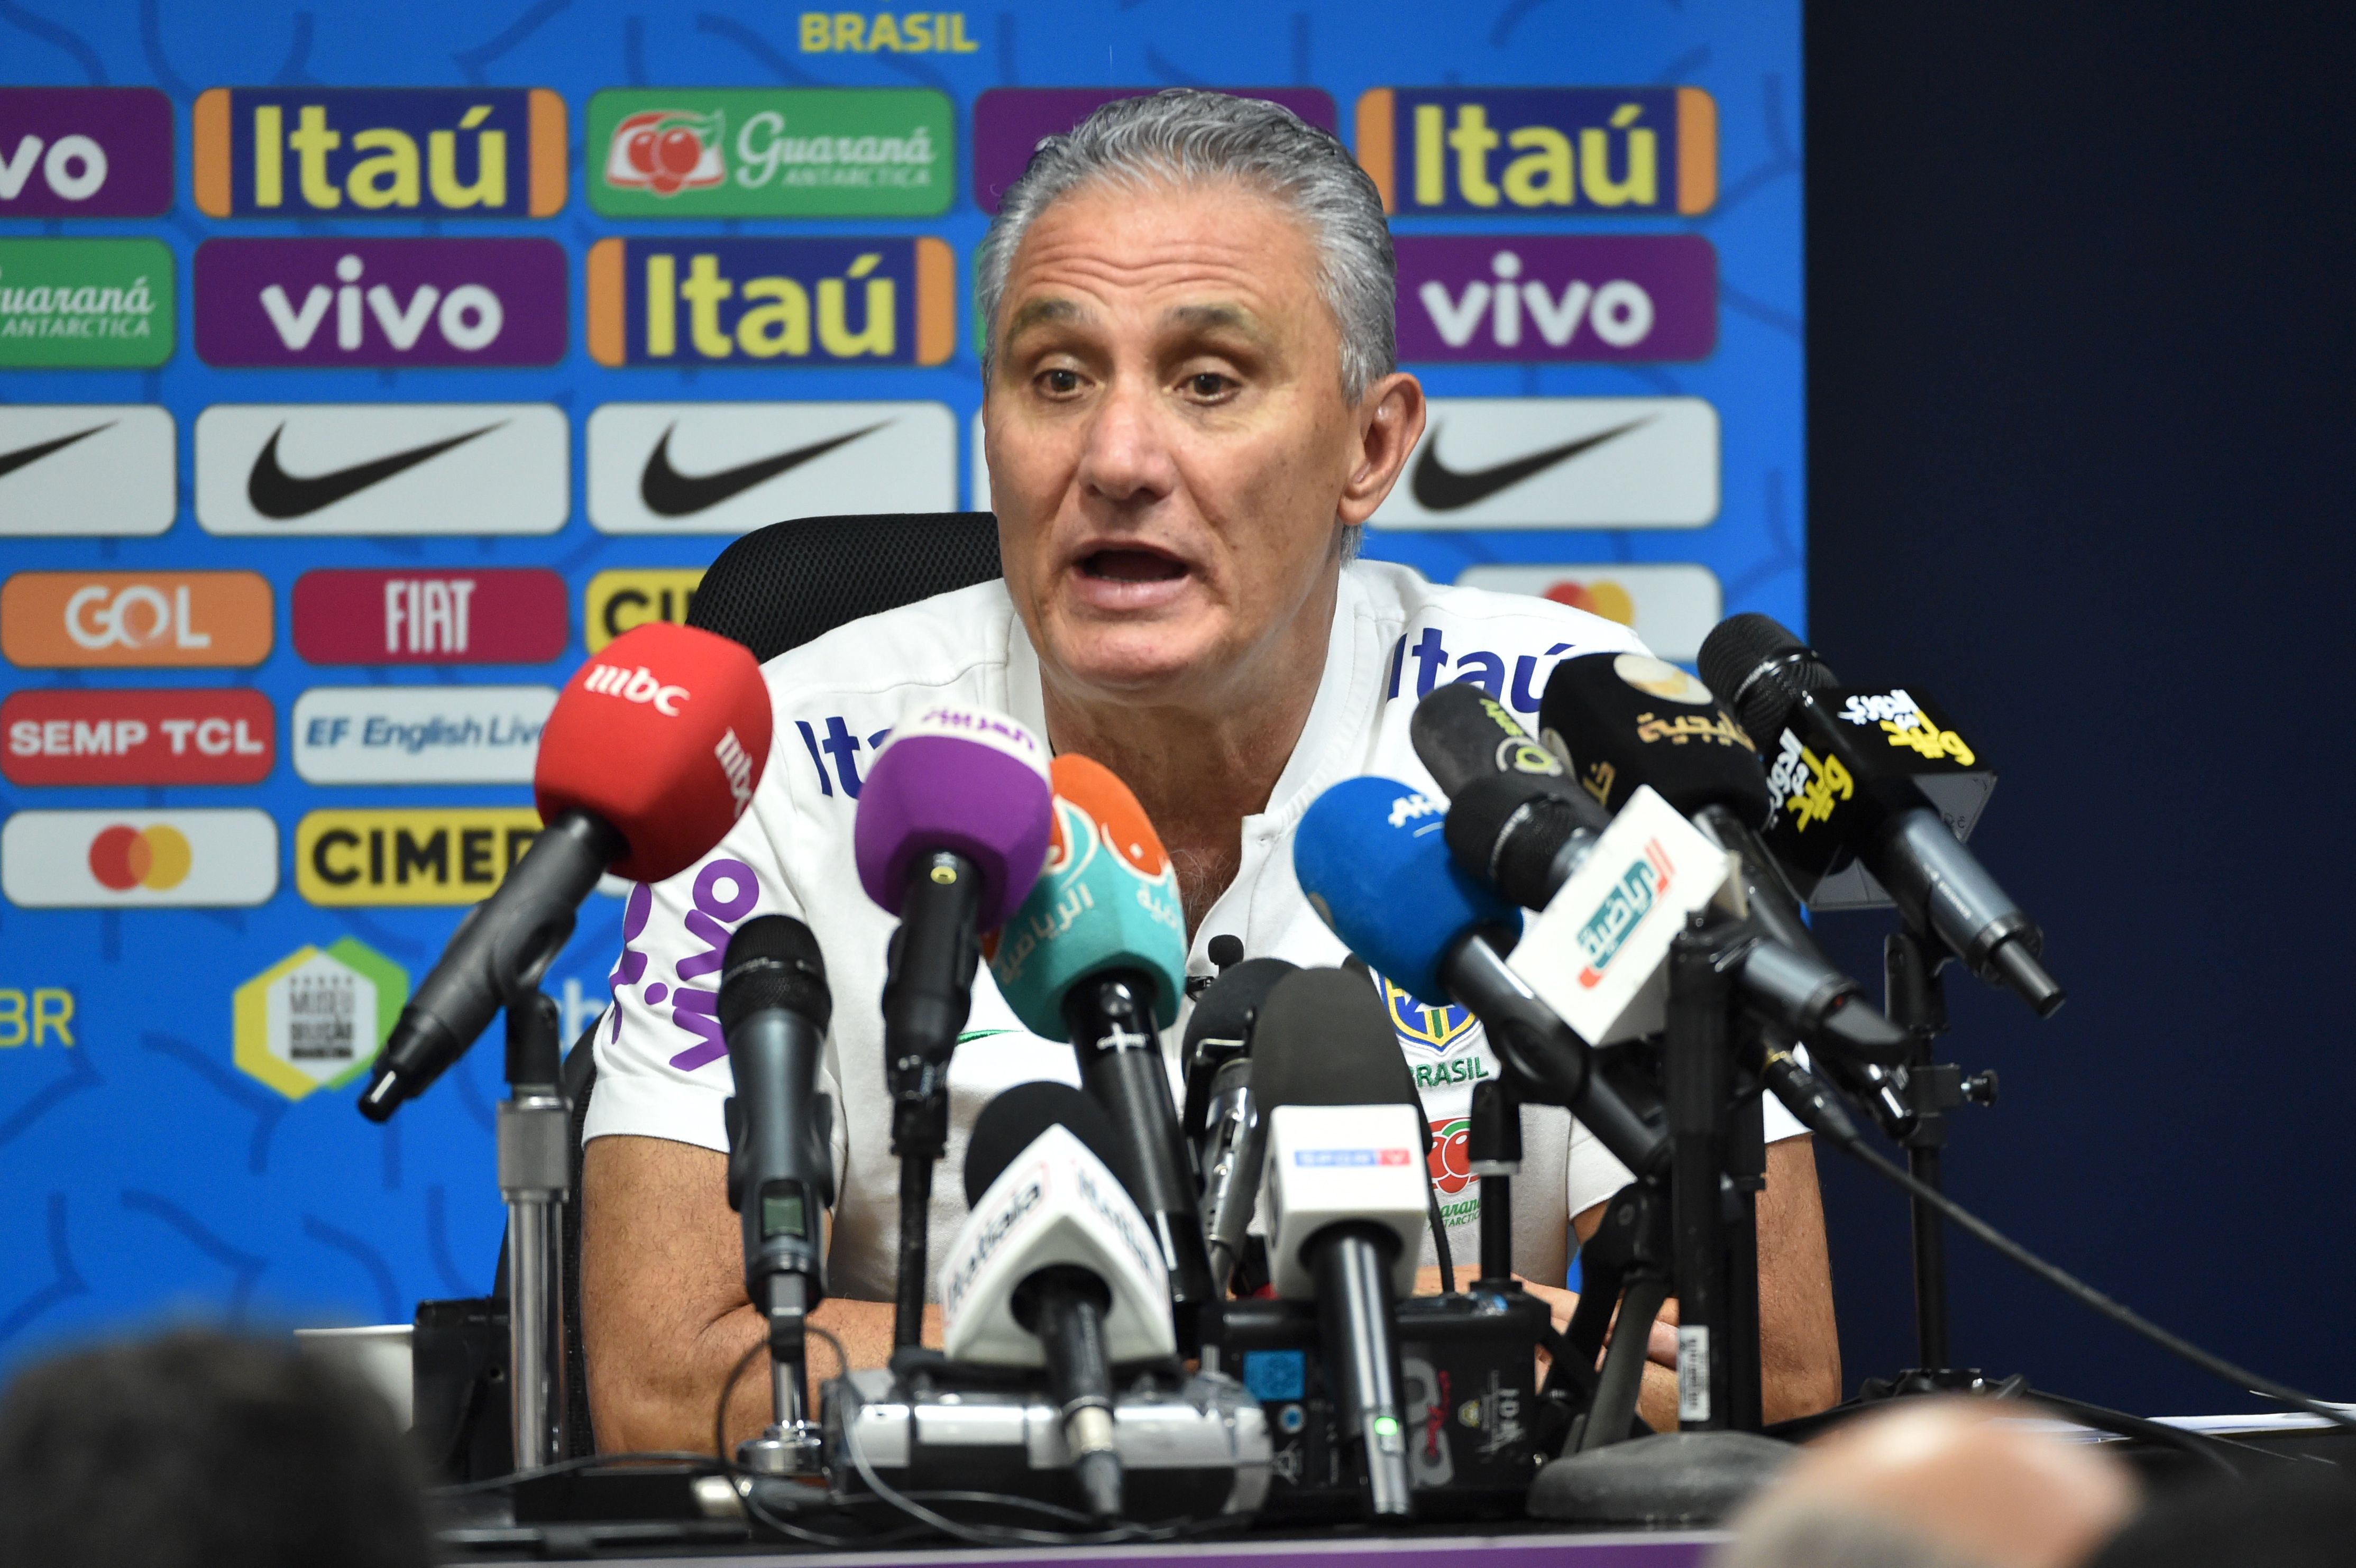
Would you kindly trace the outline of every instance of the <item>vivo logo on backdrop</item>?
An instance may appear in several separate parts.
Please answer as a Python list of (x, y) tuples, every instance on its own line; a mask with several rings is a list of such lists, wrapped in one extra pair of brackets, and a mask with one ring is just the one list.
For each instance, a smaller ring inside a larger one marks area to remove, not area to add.
[(1627, 362), (1695, 360), (1716, 349), (1717, 265), (1711, 242), (1694, 235), (1615, 236), (1468, 235), (1401, 237), (1397, 240), (1398, 354), (1403, 360)]
[(195, 262), (197, 341), (200, 358), (215, 365), (276, 367), (521, 366), (554, 364), (565, 352), (567, 328), (566, 264), (562, 246), (545, 239), (211, 239), (198, 247)]
[(154, 88), (55, 88), (0, 87), (0, 217), (48, 218), (140, 217), (161, 214), (170, 207), (173, 188), (173, 111), (168, 98)]

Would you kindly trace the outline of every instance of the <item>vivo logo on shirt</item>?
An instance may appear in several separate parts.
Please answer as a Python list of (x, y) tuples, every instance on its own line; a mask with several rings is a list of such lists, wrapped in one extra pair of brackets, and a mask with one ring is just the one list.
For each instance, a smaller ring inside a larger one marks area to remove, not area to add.
[(276, 367), (521, 366), (554, 364), (566, 350), (567, 268), (562, 246), (546, 239), (211, 239), (198, 248), (195, 263), (197, 343), (200, 357), (215, 365)]
[(1696, 235), (1599, 236), (1467, 235), (1400, 237), (1397, 242), (1398, 352), (1402, 360), (1612, 362), (1693, 360), (1707, 357), (1716, 347), (1717, 264), (1711, 242)]

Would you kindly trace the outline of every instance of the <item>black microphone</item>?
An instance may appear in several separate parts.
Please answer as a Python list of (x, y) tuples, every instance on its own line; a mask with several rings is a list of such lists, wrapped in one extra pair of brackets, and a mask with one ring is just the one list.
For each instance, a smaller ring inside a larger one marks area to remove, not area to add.
[[(1117, 1252), (1104, 1259), (1099, 1268), (1079, 1261), (1055, 1261), (1023, 1273), (1010, 1294), (1013, 1319), (1038, 1340), (1076, 1476), (1096, 1518), (1113, 1519), (1121, 1513), (1123, 1481), (1113, 1414), (1112, 1355), (1107, 1326), (1115, 1294), (1104, 1273), (1119, 1260)], [(1068, 1085), (1044, 1080), (1015, 1085), (992, 1099), (977, 1118), (968, 1145), (964, 1181), (967, 1202), (977, 1213), (992, 1185), (1052, 1127), (1066, 1130), (1121, 1182), (1125, 1200), (1134, 1168), (1108, 1114), (1092, 1097)], [(1122, 1216), (1135, 1230), (1137, 1256), (1155, 1262), (1132, 1198)], [(1073, 1196), (1045, 1190), (1022, 1213), (1074, 1200)], [(1055, 1246), (1052, 1232), (1032, 1239), (1044, 1251), (1084, 1256), (1084, 1248)], [(959, 1251), (952, 1251), (952, 1269), (963, 1266)]]
[(741, 1217), (746, 1294), (766, 1320), (774, 1354), (799, 1360), (804, 1317), (824, 1296), (824, 1263), (819, 1220), (834, 1197), (830, 1147), (832, 1103), (817, 1087), (831, 1001), (819, 944), (804, 922), (771, 914), (749, 920), (728, 941), (716, 1005), (736, 1090), (723, 1108), (729, 1140), (728, 1199)]
[(1258, 1019), (1273, 988), (1299, 967), (1286, 961), (1264, 957), (1231, 964), (1196, 1001), (1184, 1034), (1185, 1101), (1180, 1122), (1194, 1149), (1213, 1281), (1224, 1292), (1242, 1253), (1259, 1185), (1265, 1129), (1252, 1079), (1251, 1044)]
[(1804, 1040), (1856, 1059), (1894, 1065), (1904, 1059), (1907, 1036), (1867, 1002), (1861, 986), (1833, 965), (1800, 914), (1799, 901), (1777, 871), (1775, 859), (1757, 832), (1774, 806), (1751, 739), (1706, 685), (1675, 665), (1640, 654), (1596, 654), (1563, 660), (1550, 678), (1541, 703), (1541, 722), (1566, 749), (1583, 790), (1615, 815), (1639, 788), (1650, 787), (1720, 848), (1735, 854), (1748, 918), (1763, 940), (1743, 955), (1740, 978), (1751, 1010)]
[(1347, 1442), (1361, 1454), (1375, 1515), (1398, 1517), (1412, 1511), (1394, 1319), (1397, 1296), (1410, 1293), (1429, 1204), (1429, 1165), (1414, 1158), (1411, 1182), (1385, 1148), (1421, 1150), (1428, 1132), (1419, 1095), (1389, 1021), (1369, 982), (1341, 969), (1311, 969), (1286, 977), (1271, 990), (1252, 1034), (1255, 1079), (1269, 1130), (1270, 1256), (1280, 1298), (1313, 1294), (1318, 1307), (1323, 1358)]
[(1409, 736), (1418, 757), (1450, 800), (1487, 779), (1518, 780), (1532, 791), (1560, 799), (1574, 822), (1598, 833), (1610, 823), (1610, 813), (1570, 779), (1550, 739), (1530, 736), (1508, 709), (1476, 685), (1461, 682), (1438, 687), (1419, 701), (1410, 719)]
[(1934, 936), (1981, 979), (2010, 987), (2044, 1017), (2060, 1008), (2065, 993), (2040, 963), (2041, 933), (1965, 847), (1922, 789), (1921, 779), (1973, 764), (1975, 757), (1948, 726), (1927, 722), (1918, 700), (1896, 690), (1849, 695), (1816, 653), (1770, 617), (1748, 613), (1725, 619), (1706, 637), (1699, 660), (1706, 678), (1730, 699), (1766, 757), (1776, 824), (1770, 834), (1788, 864), (1803, 857), (1821, 874), (1853, 854), (1892, 897), (1911, 928)]

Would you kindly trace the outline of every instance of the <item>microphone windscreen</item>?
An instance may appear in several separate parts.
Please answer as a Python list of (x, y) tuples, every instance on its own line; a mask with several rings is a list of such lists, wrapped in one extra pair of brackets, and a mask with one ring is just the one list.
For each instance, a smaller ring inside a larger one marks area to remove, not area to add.
[(1044, 867), (1023, 905), (1006, 923), (991, 953), (991, 974), (1004, 998), (1028, 1030), (1049, 1038), (1066, 1037), (1063, 1001), (1072, 987), (1095, 975), (1125, 971), (1147, 979), (1157, 1028), (1173, 1023), (1183, 992), (1185, 959), (1185, 926), (1175, 870), (1134, 795), (1109, 768), (1086, 757), (1069, 753), (1054, 760), (1054, 824)]
[(1542, 725), (1567, 748), (1580, 783), (1615, 814), (1640, 787), (1649, 785), (1679, 812), (1689, 815), (1708, 805), (1727, 806), (1753, 827), (1765, 823), (1773, 805), (1751, 737), (1718, 702), (1710, 688), (1676, 665), (1639, 653), (1600, 653), (1562, 660), (1549, 680), (1541, 704)]
[(1272, 989), (1287, 976), (1298, 972), (1299, 966), (1281, 959), (1261, 958), (1243, 961), (1224, 970), (1214, 983), (1196, 998), (1184, 1033), (1182, 1060), (1191, 1060), (1195, 1046), (1204, 1039), (1231, 1040), (1250, 1042), (1254, 1021)]
[(1455, 941), (1472, 927), (1487, 927), (1517, 938), (1521, 913), (1456, 865), (1442, 837), (1445, 806), (1394, 779), (1363, 776), (1335, 784), (1312, 804), (1295, 832), (1294, 866), (1298, 881), (1319, 917), (1361, 960), (1419, 1001), (1442, 1005), (1449, 1000), (1438, 966)]
[(1283, 979), (1270, 993), (1254, 1033), (1252, 1088), (1263, 1115), (1282, 1105), (1358, 1105), (1400, 1103), (1420, 1106), (1412, 1075), (1383, 1004), (1368, 978), (1333, 967), (1302, 970)]
[(755, 1012), (781, 1007), (802, 1015), (822, 1033), (830, 1020), (830, 994), (820, 949), (809, 927), (795, 918), (775, 914), (756, 917), (740, 927), (727, 941), (716, 1007), (723, 1034), (733, 1033), (739, 1022)]
[(1108, 1112), (1092, 1098), (1077, 1088), (1051, 1079), (1015, 1084), (996, 1095), (978, 1115), (967, 1144), (963, 1179), (966, 1200), (970, 1208), (1015, 1159), (1052, 1125), (1063, 1124), (1133, 1192), (1135, 1185), (1123, 1146)]
[(661, 881), (690, 866), (716, 845), (749, 805), (770, 755), (773, 708), (759, 666), (744, 646), (712, 633), (662, 622), (648, 622), (609, 642), (566, 683), (541, 732), (534, 774), (535, 802), (544, 822), (574, 809), (601, 820), (620, 832), (627, 847), (610, 868), (617, 875), (643, 882)]
[(1751, 612), (1725, 618), (1705, 637), (1697, 660), (1704, 680), (1734, 707), (1746, 730), (1768, 745), (1789, 725), (1791, 708), (1804, 692), (1835, 687), (1838, 681), (1815, 652), (1781, 624), (1766, 615)]
[(1462, 682), (1437, 687), (1419, 702), (1410, 718), (1409, 734), (1416, 754), (1445, 794), (1452, 799), (1473, 781), (1501, 774), (1556, 780), (1566, 795), (1575, 790), (1558, 759), (1522, 726), (1508, 709), (1476, 684)]
[(977, 928), (987, 932), (1002, 925), (1032, 889), (1045, 855), (1050, 833), (1051, 795), (1045, 748), (1025, 726), (1003, 715), (956, 703), (924, 703), (903, 719), (873, 761), (859, 795), (853, 826), (854, 859), (862, 885), (873, 900), (894, 917), (901, 913), (908, 865), (918, 855), (953, 852), (974, 865), (982, 886)]

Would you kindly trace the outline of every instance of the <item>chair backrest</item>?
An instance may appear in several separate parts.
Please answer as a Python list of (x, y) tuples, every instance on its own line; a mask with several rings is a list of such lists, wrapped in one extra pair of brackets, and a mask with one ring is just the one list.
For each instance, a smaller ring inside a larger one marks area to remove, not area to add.
[[(781, 521), (744, 535), (721, 551), (696, 590), (687, 623), (744, 643), (763, 662), (853, 620), (995, 578), (1001, 574), (996, 521), (989, 512), (834, 516)], [(568, 1458), (594, 1453), (580, 1305), (582, 1130), (595, 1084), (594, 1023), (574, 1045), (564, 1065), (564, 1083), (573, 1106), (572, 1161), (573, 1202), (567, 1206), (563, 1232), (563, 1295), (570, 1412)]]
[(997, 577), (1001, 572), (996, 520), (987, 512), (823, 517), (775, 523), (734, 541), (715, 559), (694, 595), (687, 623), (745, 644), (762, 662), (851, 621)]

